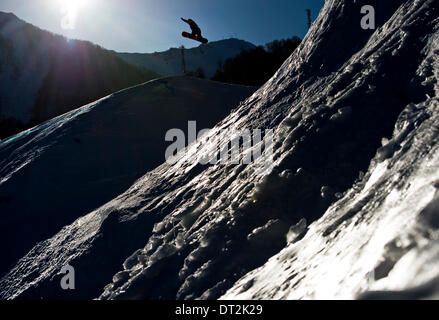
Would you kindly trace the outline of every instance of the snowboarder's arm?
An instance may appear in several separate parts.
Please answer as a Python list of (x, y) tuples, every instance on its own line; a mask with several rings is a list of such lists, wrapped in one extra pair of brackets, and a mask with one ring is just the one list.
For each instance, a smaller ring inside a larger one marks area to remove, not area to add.
[(189, 23), (189, 21), (183, 18), (181, 18), (181, 20), (187, 23)]

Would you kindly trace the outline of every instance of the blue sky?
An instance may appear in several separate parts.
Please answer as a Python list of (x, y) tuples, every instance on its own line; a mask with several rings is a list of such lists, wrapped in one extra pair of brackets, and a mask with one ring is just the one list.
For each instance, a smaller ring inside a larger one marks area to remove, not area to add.
[[(182, 45), (189, 47), (197, 47), (198, 43), (182, 38), (180, 32), (190, 28), (181, 21), (179, 17), (192, 18), (199, 24), (205, 37), (212, 41), (234, 37), (252, 42), (258, 45), (277, 39), (287, 38), (296, 35), (303, 38), (307, 31), (307, 22), (305, 9), (310, 8), (314, 20), (324, 4), (324, 0), (0, 0), (0, 11), (12, 12), (20, 18), (41, 28), (73, 38), (91, 41), (112, 50), (128, 52), (148, 52), (161, 51)], [(61, 22), (68, 12), (66, 7), (79, 2), (83, 3), (75, 9), (75, 18), (74, 29), (62, 29)]]

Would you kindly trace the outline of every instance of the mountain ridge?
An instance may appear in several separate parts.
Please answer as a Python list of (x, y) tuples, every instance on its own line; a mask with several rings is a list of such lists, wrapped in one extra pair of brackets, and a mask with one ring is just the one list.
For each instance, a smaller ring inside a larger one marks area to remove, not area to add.
[[(206, 77), (211, 79), (218, 67), (218, 62), (223, 62), (229, 58), (232, 58), (244, 50), (250, 50), (256, 48), (256, 46), (247, 41), (233, 38), (223, 40), (215, 41), (206, 44), (202, 44), (197, 47), (184, 49), (184, 55), (186, 63), (186, 72), (195, 72), (199, 68), (203, 69)], [(145, 53), (130, 53), (116, 52), (116, 54), (126, 61), (132, 64), (145, 67), (163, 76), (179, 75), (183, 73), (181, 48), (171, 48), (163, 52)]]

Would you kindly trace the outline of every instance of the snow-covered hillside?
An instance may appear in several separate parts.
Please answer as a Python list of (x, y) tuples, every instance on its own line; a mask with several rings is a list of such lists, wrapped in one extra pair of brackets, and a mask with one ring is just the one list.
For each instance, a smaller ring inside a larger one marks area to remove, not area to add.
[[(233, 58), (242, 51), (254, 49), (255, 45), (245, 41), (232, 38), (226, 40), (216, 41), (201, 45), (197, 47), (184, 50), (184, 55), (187, 72), (195, 72), (198, 68), (202, 68), (207, 78), (211, 78), (215, 73), (218, 68), (218, 62), (222, 63), (229, 58)], [(159, 74), (165, 76), (178, 75), (183, 73), (182, 58), (182, 53), (180, 48), (173, 48), (164, 52), (148, 53), (144, 54), (138, 53), (118, 53), (118, 55), (126, 61), (135, 65), (142, 66)]]
[[(438, 114), (439, 8), (437, 0), (414, 1), (410, 0), (327, 0), (318, 18), (297, 51), (287, 60), (273, 78), (217, 125), (208, 137), (223, 129), (275, 129), (273, 165), (261, 173), (261, 163), (200, 165), (189, 154), (207, 155), (212, 152), (212, 144), (200, 141), (188, 147), (188, 153), (173, 165), (165, 163), (136, 181), (128, 190), (111, 201), (60, 229), (54, 236), (35, 245), (0, 281), (1, 298), (20, 298), (182, 299), (251, 298), (332, 298), (383, 297), (383, 289), (392, 297), (438, 297), (438, 227), (437, 188), (439, 160)], [(363, 30), (360, 26), (362, 5), (374, 5), (377, 15), (376, 30)], [(76, 270), (76, 289), (68, 291), (60, 289), (61, 269), (69, 263)]]
[(200, 129), (212, 127), (229, 113), (232, 108), (256, 90), (252, 87), (234, 86), (187, 77), (173, 77), (160, 79), (119, 92), (101, 100), (61, 116), (0, 143), (0, 239), (2, 255), (0, 270), (2, 274), (38, 242), (54, 235), (59, 229), (109, 201), (127, 189), (139, 178), (165, 161), (165, 149), (170, 144), (164, 140), (168, 129), (177, 127), (187, 133), (187, 120), (195, 120)]
[(0, 138), (4, 138), (31, 126), (35, 125), (114, 92), (159, 77), (154, 73), (143, 68), (130, 65), (112, 53), (89, 42), (68, 39), (40, 29), (18, 18), (14, 14), (0, 12)]

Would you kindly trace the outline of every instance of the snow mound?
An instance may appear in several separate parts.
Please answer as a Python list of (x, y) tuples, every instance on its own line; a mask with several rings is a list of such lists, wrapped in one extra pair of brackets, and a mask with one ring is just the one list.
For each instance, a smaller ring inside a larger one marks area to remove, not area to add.
[[(260, 268), (251, 272), (238, 281), (222, 298), (227, 299), (324, 299), (381, 298), (437, 298), (439, 293), (439, 273), (436, 266), (439, 261), (437, 241), (439, 225), (438, 196), (439, 180), (439, 141), (436, 128), (439, 124), (439, 99), (433, 98), (416, 105), (408, 105), (398, 120), (392, 140), (378, 151), (363, 179), (355, 184), (344, 197), (332, 205), (322, 218), (313, 223), (303, 239), (289, 245)], [(382, 156), (382, 150), (393, 143), (391, 154), (385, 160)]]
[(200, 128), (209, 128), (224, 117), (242, 100), (248, 97), (256, 89), (249, 87), (228, 85), (187, 77), (172, 77), (156, 80), (122, 91), (56, 118), (4, 141), (0, 142), (0, 210), (2, 217), (0, 228), (0, 239), (2, 254), (0, 273), (3, 273), (38, 242), (54, 235), (61, 228), (109, 201), (127, 189), (139, 178), (165, 161), (165, 151), (168, 144), (165, 140), (166, 128), (179, 128), (186, 133), (189, 120), (195, 120)]
[[(201, 165), (184, 156), (174, 165), (164, 164), (139, 179), (123, 194), (65, 227), (52, 237), (37, 244), (0, 280), (1, 298), (18, 298), (184, 299), (257, 298), (374, 297), (384, 290), (395, 292), (407, 288), (412, 296), (438, 286), (424, 283), (437, 277), (437, 268), (427, 267), (437, 264), (437, 227), (436, 200), (437, 161), (438, 27), (439, 10), (434, 1), (329, 0), (298, 50), (286, 61), (273, 78), (217, 125), (210, 135), (222, 129), (275, 129), (274, 164), (261, 177), (259, 163)], [(362, 5), (373, 5), (377, 11), (377, 30), (362, 30), (359, 25)], [(60, 271), (68, 263), (76, 269), (76, 290), (66, 292), (60, 289)], [(209, 143), (196, 142), (186, 149), (204, 155), (213, 148)]]

